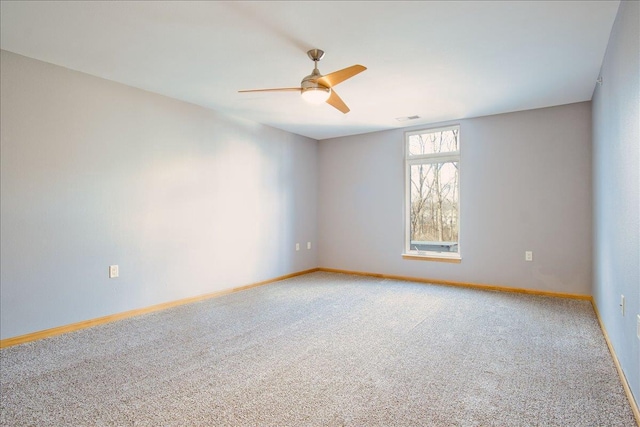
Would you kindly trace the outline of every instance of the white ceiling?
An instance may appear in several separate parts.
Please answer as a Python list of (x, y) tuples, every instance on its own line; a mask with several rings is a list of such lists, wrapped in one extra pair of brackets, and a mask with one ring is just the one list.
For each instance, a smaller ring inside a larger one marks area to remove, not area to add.
[[(9, 51), (217, 110), (315, 139), (321, 139), (434, 122), (495, 114), (590, 100), (620, 1), (597, 1), (284, 1), (231, 2), (145, 1), (1, 1), (1, 48)], [(313, 47), (323, 49), (326, 53), (318, 68), (324, 74), (358, 63), (369, 69), (336, 87), (336, 91), (352, 110), (346, 116), (328, 105), (306, 105), (295, 92), (283, 93), (238, 94), (237, 90), (296, 86), (314, 67), (305, 52)], [(420, 115), (418, 121), (398, 122), (397, 117)]]

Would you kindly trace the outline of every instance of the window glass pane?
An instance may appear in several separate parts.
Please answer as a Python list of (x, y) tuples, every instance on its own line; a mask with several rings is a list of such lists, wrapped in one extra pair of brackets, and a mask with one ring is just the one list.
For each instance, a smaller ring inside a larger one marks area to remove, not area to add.
[(459, 167), (459, 162), (443, 162), (410, 165), (410, 250), (441, 252), (458, 252)]
[(410, 135), (408, 143), (408, 152), (409, 156), (439, 153), (455, 152), (459, 150), (458, 138), (459, 134), (459, 129), (456, 128), (433, 132), (427, 132), (418, 134)]

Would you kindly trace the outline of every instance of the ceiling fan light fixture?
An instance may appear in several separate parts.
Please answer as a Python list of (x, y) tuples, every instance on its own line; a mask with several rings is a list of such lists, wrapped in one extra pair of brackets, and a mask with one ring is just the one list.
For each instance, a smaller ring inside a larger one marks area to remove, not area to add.
[(314, 61), (314, 68), (311, 74), (303, 78), (299, 87), (264, 89), (244, 90), (238, 91), (243, 93), (250, 92), (275, 92), (292, 91), (299, 92), (305, 101), (312, 104), (320, 104), (325, 102), (339, 111), (344, 114), (350, 112), (349, 108), (333, 89), (333, 87), (346, 80), (366, 70), (366, 67), (358, 64), (324, 75), (321, 74), (317, 66), (318, 61), (324, 56), (324, 51), (317, 49), (307, 51), (308, 57)]
[(326, 102), (330, 96), (332, 89), (319, 86), (317, 87), (312, 87), (303, 89), (301, 94), (303, 99), (307, 102), (311, 104), (320, 104)]

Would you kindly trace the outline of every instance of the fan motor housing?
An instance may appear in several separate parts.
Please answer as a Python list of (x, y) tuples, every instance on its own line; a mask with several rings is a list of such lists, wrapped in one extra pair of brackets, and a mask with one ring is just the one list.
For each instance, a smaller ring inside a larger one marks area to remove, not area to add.
[(312, 73), (304, 78), (301, 83), (302, 92), (309, 90), (323, 90), (330, 93), (331, 89), (330, 88), (319, 83), (317, 81), (318, 78), (322, 77), (322, 76), (317, 69), (314, 69)]

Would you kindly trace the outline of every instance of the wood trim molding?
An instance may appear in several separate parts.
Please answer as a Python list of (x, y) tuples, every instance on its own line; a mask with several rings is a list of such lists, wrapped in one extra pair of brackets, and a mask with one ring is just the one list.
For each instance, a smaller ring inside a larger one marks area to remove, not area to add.
[(373, 273), (326, 268), (320, 267), (318, 271), (344, 274), (348, 274), (396, 280), (409, 281), (421, 283), (463, 287), (470, 288), (527, 294), (545, 296), (585, 300), (592, 301), (592, 297), (590, 295), (566, 293), (519, 288), (474, 283), (443, 280), (438, 279), (420, 278), (396, 275)]
[(168, 302), (146, 307), (79, 322), (52, 328), (10, 338), (0, 340), (0, 349), (54, 336), (95, 326), (145, 314), (199, 301), (217, 297), (269, 284), (278, 281), (318, 271), (319, 269), (315, 268), (273, 278), (266, 280), (246, 285), (196, 296)]
[(453, 263), (461, 263), (461, 258), (455, 257), (440, 257), (431, 255), (420, 255), (406, 254), (402, 254), (403, 259), (411, 260), (428, 261), (442, 262)]
[(616, 354), (613, 346), (609, 338), (607, 331), (601, 318), (596, 304), (594, 298), (591, 301), (598, 321), (614, 363), (629, 402), (637, 424), (640, 427), (640, 410), (629, 385)]

